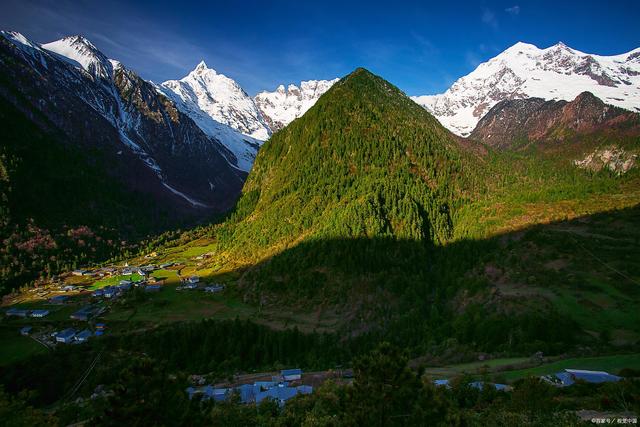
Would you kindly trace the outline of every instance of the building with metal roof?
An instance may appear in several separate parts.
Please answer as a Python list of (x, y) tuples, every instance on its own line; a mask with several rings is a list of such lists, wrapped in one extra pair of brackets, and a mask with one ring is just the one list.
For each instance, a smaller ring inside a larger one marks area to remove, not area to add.
[(307, 385), (303, 385), (296, 387), (290, 387), (287, 383), (267, 382), (262, 381), (251, 384), (245, 384), (231, 388), (215, 388), (209, 385), (201, 387), (190, 387), (186, 390), (190, 399), (196, 396), (200, 396), (206, 400), (223, 401), (228, 399), (236, 393), (238, 394), (241, 403), (247, 404), (254, 403), (259, 403), (266, 399), (272, 399), (282, 406), (288, 400), (299, 394), (311, 394), (313, 391), (313, 387)]
[(449, 379), (435, 379), (433, 382), (433, 384), (437, 387), (444, 387), (451, 388)]
[(59, 332), (56, 336), (56, 341), (62, 343), (70, 343), (73, 339), (76, 334), (75, 330), (71, 328), (69, 328)]
[(511, 387), (505, 384), (493, 383), (487, 383), (480, 381), (477, 381), (469, 383), (469, 386), (477, 389), (482, 390), (486, 387), (492, 387), (499, 391), (510, 391)]
[(82, 331), (75, 335), (74, 339), (78, 342), (83, 343), (81, 342), (85, 342), (92, 336), (92, 332), (90, 330), (86, 329)]
[(564, 371), (549, 375), (543, 376), (542, 379), (554, 385), (561, 387), (571, 386), (572, 385), (579, 381), (591, 383), (617, 382), (622, 378), (604, 371), (596, 371), (573, 369), (565, 369)]
[(282, 370), (281, 373), (282, 378), (286, 381), (289, 381), (300, 380), (302, 375), (302, 370), (297, 368), (296, 369), (292, 369)]
[(5, 312), (6, 316), (23, 317), (27, 317), (29, 313), (28, 310), (14, 308), (10, 308)]

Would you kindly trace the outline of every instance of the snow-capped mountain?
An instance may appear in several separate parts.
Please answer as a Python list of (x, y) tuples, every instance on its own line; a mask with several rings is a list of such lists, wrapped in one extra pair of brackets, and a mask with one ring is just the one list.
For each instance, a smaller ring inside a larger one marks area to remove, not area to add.
[[(178, 207), (202, 208), (221, 211), (231, 207), (238, 195), (246, 175), (238, 158), (227, 148), (222, 140), (207, 134), (167, 97), (158, 92), (156, 85), (146, 81), (117, 61), (109, 59), (84, 37), (74, 36), (40, 46), (18, 33), (2, 31), (0, 35), (0, 72), (12, 86), (9, 92), (0, 86), (0, 100), (10, 103), (33, 118), (35, 125), (48, 128), (52, 125), (72, 143), (86, 147), (89, 152), (96, 150), (109, 162), (113, 175), (131, 189), (145, 193), (161, 204)], [(48, 120), (43, 122), (34, 111)]]
[(320, 96), (326, 92), (333, 85), (340, 79), (334, 79), (332, 80), (318, 80), (302, 81), (299, 87), (292, 83), (285, 89), (284, 85), (280, 85), (274, 92), (263, 91), (254, 97), (255, 102), (273, 132), (283, 128), (295, 119), (303, 115), (307, 110), (313, 106)]
[(456, 134), (463, 136), (469, 135), (479, 121), (494, 105), (503, 100), (536, 97), (548, 100), (572, 100), (582, 92), (589, 91), (607, 103), (633, 111), (640, 111), (640, 49), (614, 56), (605, 56), (583, 53), (560, 43), (545, 49), (540, 49), (533, 45), (519, 42), (488, 61), (479, 65), (473, 72), (457, 80), (444, 94), (413, 97), (414, 101), (422, 105), (439, 119), (443, 125)]
[(105, 79), (111, 79), (113, 70), (112, 65), (108, 58), (103, 54), (88, 40), (81, 36), (70, 36), (50, 43), (44, 44), (40, 47), (57, 54), (64, 60), (69, 62), (73, 65), (80, 67), (95, 77)]
[(180, 80), (170, 80), (160, 84), (164, 88), (170, 90), (180, 97), (186, 105), (198, 108), (215, 120), (256, 139), (263, 141), (270, 137), (270, 130), (252, 99), (234, 80), (208, 67), (205, 62), (201, 61), (194, 70)]
[(169, 80), (157, 87), (159, 91), (173, 100), (181, 111), (191, 117), (205, 133), (223, 142), (228, 149), (232, 151), (238, 160), (238, 167), (245, 171), (249, 171), (259, 147), (270, 136), (271, 131), (254, 102), (236, 82), (210, 68), (202, 60), (194, 70), (181, 80)]

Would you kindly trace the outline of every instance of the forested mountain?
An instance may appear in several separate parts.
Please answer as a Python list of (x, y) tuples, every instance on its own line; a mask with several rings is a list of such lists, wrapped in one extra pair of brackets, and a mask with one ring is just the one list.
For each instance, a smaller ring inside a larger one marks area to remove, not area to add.
[[(569, 156), (558, 158), (509, 150), (499, 152), (476, 141), (458, 138), (439, 124), (437, 120), (391, 84), (363, 69), (358, 69), (335, 84), (305, 115), (277, 133), (260, 150), (233, 215), (225, 222), (186, 234), (181, 241), (209, 236), (216, 244), (216, 255), (203, 265), (234, 265), (239, 275), (238, 288), (246, 300), (263, 307), (320, 307), (335, 310), (349, 333), (376, 332), (418, 344), (427, 334), (433, 338), (451, 335), (504, 348), (519, 348), (539, 339), (550, 345), (567, 345), (583, 333), (573, 326), (576, 318), (536, 286), (530, 287), (532, 305), (495, 283), (493, 273), (497, 260), (510, 259), (502, 242), (512, 239), (511, 233), (542, 222), (553, 222), (609, 208), (633, 206), (635, 191), (611, 203), (603, 195), (617, 194), (637, 180), (637, 169), (624, 178), (581, 170)], [(572, 327), (571, 337), (542, 335), (551, 322)], [(520, 264), (498, 268), (512, 278), (524, 273)], [(422, 325), (421, 333), (410, 332), (406, 325)], [(506, 321), (513, 329), (496, 333)], [(479, 334), (481, 328), (492, 328), (491, 336)], [(532, 230), (530, 244), (535, 245), (539, 236)]]
[[(273, 136), (259, 153), (233, 217), (219, 232), (225, 249), (239, 259), (251, 263), (281, 253), (256, 271), (270, 270), (273, 274), (285, 265), (296, 266), (295, 271), (283, 272), (279, 279), (254, 280), (247, 278), (248, 283), (278, 291), (288, 289), (295, 294), (303, 293), (328, 295), (339, 290), (348, 293), (352, 284), (334, 268), (345, 268), (344, 273), (354, 279), (360, 269), (401, 270), (405, 264), (423, 260), (429, 247), (448, 241), (452, 233), (452, 215), (468, 192), (468, 178), (462, 167), (464, 155), (455, 138), (430, 115), (389, 83), (363, 69), (357, 69), (332, 87), (304, 116)], [(381, 277), (374, 275), (360, 283), (366, 288), (387, 287)], [(404, 240), (415, 242), (415, 248), (396, 246), (392, 243)], [(413, 280), (407, 269), (402, 277), (397, 279), (408, 284)], [(418, 250), (407, 258), (405, 250)]]

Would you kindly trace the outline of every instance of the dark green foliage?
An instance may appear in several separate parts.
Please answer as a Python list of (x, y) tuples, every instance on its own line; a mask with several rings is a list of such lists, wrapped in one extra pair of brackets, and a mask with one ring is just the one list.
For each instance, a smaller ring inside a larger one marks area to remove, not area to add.
[(56, 417), (34, 408), (28, 405), (25, 401), (25, 395), (23, 394), (16, 397), (12, 396), (5, 392), (2, 386), (0, 386), (0, 418), (2, 425), (9, 427), (28, 427), (53, 426), (58, 424)]
[(206, 418), (197, 411), (193, 410), (193, 405), (188, 399), (184, 391), (184, 381), (179, 381), (177, 377), (168, 375), (167, 363), (158, 359), (154, 359), (144, 356), (127, 357), (126, 363), (119, 366), (111, 366), (116, 376), (108, 379), (109, 389), (104, 398), (98, 399), (93, 403), (94, 409), (94, 414), (91, 419), (92, 425), (111, 426), (119, 426), (123, 425), (136, 426), (187, 425), (201, 425)]
[[(315, 333), (305, 334), (295, 329), (276, 331), (249, 321), (232, 320), (226, 321), (205, 320), (200, 322), (182, 323), (164, 326), (151, 331), (106, 337), (78, 346), (66, 346), (6, 368), (0, 368), (0, 383), (6, 384), (8, 389), (14, 392), (30, 388), (37, 392), (33, 399), (39, 404), (50, 404), (59, 400), (69, 391), (98, 354), (102, 354), (100, 362), (81, 391), (90, 392), (96, 385), (113, 382), (115, 374), (123, 378), (132, 376), (130, 369), (139, 370), (141, 377), (149, 376), (155, 379), (158, 368), (164, 376), (167, 372), (208, 373), (219, 379), (241, 371), (271, 370), (284, 368), (299, 367), (309, 370), (320, 369), (350, 362), (354, 354), (363, 354), (371, 343), (362, 339), (357, 342), (342, 341), (337, 335)], [(136, 366), (129, 360), (132, 355), (145, 355)], [(155, 387), (150, 387), (149, 392), (154, 392)]]
[(280, 331), (276, 331), (249, 321), (221, 321), (205, 320), (201, 322), (168, 325), (150, 333), (120, 336), (113, 345), (119, 348), (143, 352), (155, 358), (163, 358), (171, 367), (191, 372), (215, 372), (222, 375), (230, 372), (269, 369), (280, 366), (285, 367), (299, 366), (316, 369), (341, 363), (351, 359), (351, 346), (340, 342), (336, 335), (315, 333), (309, 334), (301, 333), (297, 328)]
[(452, 210), (461, 202), (460, 186), (463, 179), (461, 154), (453, 138), (433, 117), (390, 84), (363, 69), (358, 69), (330, 89), (304, 117), (276, 134), (263, 146), (247, 181), (236, 213), (217, 235), (226, 247), (252, 258), (269, 253), (300, 235), (316, 239), (334, 237), (350, 238), (381, 237), (412, 239), (437, 244), (446, 241), (452, 233)]
[(389, 425), (452, 425), (454, 422), (449, 403), (436, 394), (434, 386), (421, 380), (420, 373), (410, 369), (407, 365), (408, 360), (398, 349), (387, 344), (382, 344), (377, 350), (357, 360), (354, 365), (355, 380), (347, 402), (348, 409), (345, 417), (356, 425), (384, 426)]

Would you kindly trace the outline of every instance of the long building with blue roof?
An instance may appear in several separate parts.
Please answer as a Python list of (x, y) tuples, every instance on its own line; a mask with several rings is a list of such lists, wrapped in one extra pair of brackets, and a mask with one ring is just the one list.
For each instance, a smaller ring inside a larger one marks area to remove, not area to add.
[(589, 383), (617, 382), (622, 378), (604, 371), (596, 371), (573, 369), (565, 369), (564, 371), (541, 377), (546, 381), (554, 385), (561, 387), (571, 386), (579, 381)]
[(235, 394), (238, 394), (241, 403), (248, 404), (255, 403), (259, 404), (266, 399), (272, 399), (281, 406), (288, 400), (300, 394), (310, 394), (314, 391), (312, 386), (302, 385), (296, 387), (292, 387), (286, 382), (260, 381), (253, 384), (244, 384), (236, 387), (226, 388), (216, 388), (210, 385), (199, 387), (190, 387), (186, 390), (190, 399), (196, 396), (201, 396), (204, 400), (224, 401), (230, 398)]

